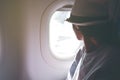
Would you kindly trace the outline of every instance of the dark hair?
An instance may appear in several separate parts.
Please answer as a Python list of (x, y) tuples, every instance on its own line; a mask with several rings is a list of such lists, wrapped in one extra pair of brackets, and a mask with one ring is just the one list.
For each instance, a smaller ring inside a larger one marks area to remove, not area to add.
[(84, 35), (85, 38), (89, 38), (92, 37), (96, 40), (101, 43), (106, 43), (104, 44), (110, 43), (114, 41), (113, 38), (113, 28), (111, 23), (105, 23), (101, 24), (98, 24), (90, 26), (85, 26), (81, 27), (83, 26), (79, 27), (80, 32)]

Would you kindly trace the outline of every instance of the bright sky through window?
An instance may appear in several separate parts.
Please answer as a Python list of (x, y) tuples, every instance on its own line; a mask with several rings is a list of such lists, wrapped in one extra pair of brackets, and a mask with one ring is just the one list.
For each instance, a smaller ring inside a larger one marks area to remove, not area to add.
[(64, 20), (67, 20), (65, 19), (69, 17), (70, 13), (70, 11), (56, 11), (51, 18), (50, 23), (50, 39), (49, 37), (50, 41), (50, 47), (53, 54), (55, 56), (62, 59), (62, 58), (65, 59), (73, 57), (81, 46), (83, 45), (82, 41), (78, 41), (74, 33), (72, 28), (72, 24)]

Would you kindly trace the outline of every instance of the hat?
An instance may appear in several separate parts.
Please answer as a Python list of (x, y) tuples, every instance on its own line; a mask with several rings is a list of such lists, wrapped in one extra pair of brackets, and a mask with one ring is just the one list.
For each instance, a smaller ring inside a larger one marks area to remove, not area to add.
[(71, 12), (70, 18), (67, 19), (67, 21), (72, 23), (73, 24), (84, 26), (92, 25), (95, 24), (104, 23), (109, 21), (108, 4), (108, 0), (76, 0)]

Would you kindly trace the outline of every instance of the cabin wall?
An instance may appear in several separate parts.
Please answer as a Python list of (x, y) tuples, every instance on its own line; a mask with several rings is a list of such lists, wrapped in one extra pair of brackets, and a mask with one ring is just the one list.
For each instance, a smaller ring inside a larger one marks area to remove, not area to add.
[[(26, 34), (26, 38), (25, 36), (26, 43), (25, 43), (26, 45), (25, 50), (26, 48), (25, 56), (26, 54), (25, 59), (25, 60), (24, 64), (25, 62), (24, 68), (26, 72), (27, 77), (28, 75), (29, 80), (64, 80), (64, 79), (66, 75), (64, 74), (66, 74), (65, 70), (63, 70), (52, 67), (46, 63), (41, 55), (40, 36), (41, 18), (45, 9), (52, 3), (50, 2), (56, 1), (54, 0), (40, 0), (42, 1), (37, 0), (36, 1), (26, 2), (27, 5), (25, 5), (25, 13), (26, 21), (25, 19), (26, 32), (25, 30)], [(22, 78), (26, 78), (26, 76), (25, 76)]]
[(0, 55), (1, 53), (0, 60), (0, 80), (18, 80), (20, 79), (20, 75), (22, 70), (21, 63), (22, 65), (22, 52), (23, 54), (22, 48), (23, 46), (22, 41), (23, 37), (22, 32), (23, 32), (22, 25), (22, 14), (20, 6), (21, 6), (20, 1), (16, 1), (2, 0), (0, 3), (0, 32), (1, 30), (0, 34), (1, 38), (0, 37), (1, 42), (0, 47), (1, 45), (0, 49), (1, 51)]
[(40, 34), (41, 16), (48, 5), (50, 5), (52, 1), (56, 1), (54, 0), (4, 0), (0, 2), (0, 37), (1, 45), (0, 43), (1, 48), (0, 61), (0, 80), (64, 80), (66, 72), (65, 71), (60, 69), (54, 68), (48, 65), (43, 59), (41, 55), (40, 44)]

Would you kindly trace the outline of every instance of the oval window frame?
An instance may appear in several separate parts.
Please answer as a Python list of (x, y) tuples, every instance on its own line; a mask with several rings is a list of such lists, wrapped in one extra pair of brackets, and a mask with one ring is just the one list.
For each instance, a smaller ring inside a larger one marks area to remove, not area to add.
[(41, 54), (42, 58), (46, 61), (44, 62), (48, 62), (46, 63), (56, 68), (66, 68), (66, 65), (70, 65), (74, 58), (74, 56), (71, 58), (66, 59), (62, 59), (58, 58), (53, 55), (51, 49), (50, 51), (49, 40), (49, 25), (51, 18), (51, 17), (54, 13), (56, 11), (64, 6), (68, 5), (72, 5), (74, 4), (74, 0), (53, 0), (55, 1), (51, 2), (51, 4), (47, 6), (43, 13), (41, 18), (40, 29), (40, 46)]

